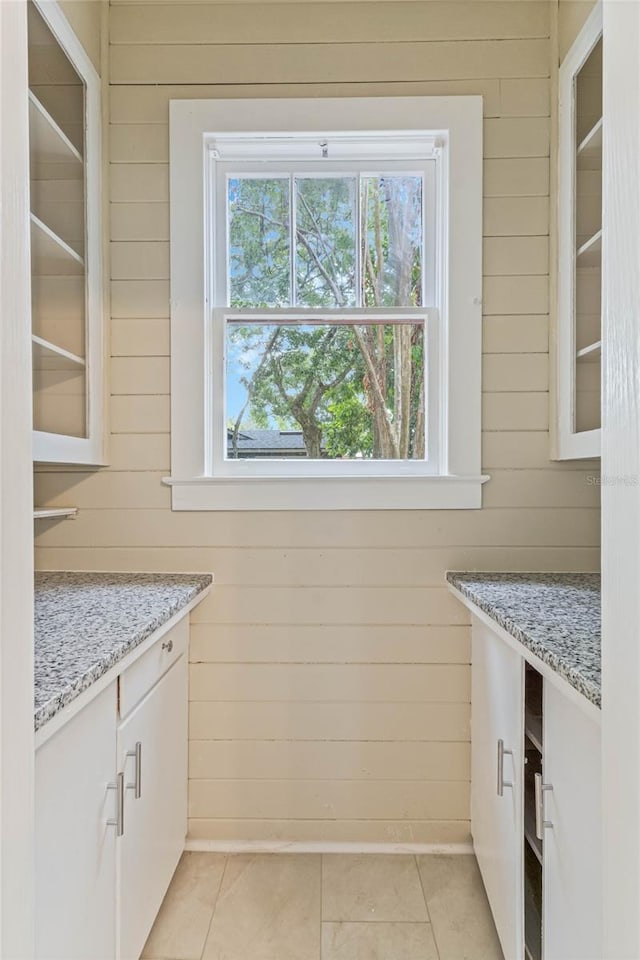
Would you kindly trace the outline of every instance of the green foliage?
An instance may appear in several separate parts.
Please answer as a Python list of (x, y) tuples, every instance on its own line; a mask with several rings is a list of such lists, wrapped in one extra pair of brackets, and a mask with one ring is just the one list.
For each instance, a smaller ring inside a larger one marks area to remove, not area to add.
[(370, 458), (373, 454), (374, 442), (371, 413), (366, 406), (366, 399), (361, 392), (351, 390), (343, 392), (328, 402), (328, 418), (324, 432), (327, 455), (332, 458), (353, 458), (357, 457)]
[[(287, 178), (233, 179), (229, 183), (230, 302), (233, 307), (291, 306), (291, 275), (295, 274), (296, 306), (342, 308), (356, 304), (356, 254), (361, 258), (362, 302), (365, 307), (419, 305), (421, 301), (422, 181), (417, 177), (370, 177), (362, 180), (361, 198), (356, 197), (356, 178), (298, 178), (294, 184), (296, 234), (293, 251), (290, 247), (290, 186)], [(290, 324), (229, 324), (229, 342), (248, 400), (231, 420), (236, 429), (248, 421), (260, 428), (302, 429), (308, 456), (408, 458), (424, 456), (424, 348), (421, 325), (366, 325)], [(361, 250), (356, 251), (356, 218), (360, 216)]]

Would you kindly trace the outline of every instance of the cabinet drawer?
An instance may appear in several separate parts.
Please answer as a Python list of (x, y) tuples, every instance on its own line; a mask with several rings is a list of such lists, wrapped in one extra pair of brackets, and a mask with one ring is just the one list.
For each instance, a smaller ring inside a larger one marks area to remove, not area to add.
[(120, 676), (120, 717), (125, 718), (181, 655), (188, 651), (189, 618), (185, 615), (175, 626), (160, 637), (153, 646)]

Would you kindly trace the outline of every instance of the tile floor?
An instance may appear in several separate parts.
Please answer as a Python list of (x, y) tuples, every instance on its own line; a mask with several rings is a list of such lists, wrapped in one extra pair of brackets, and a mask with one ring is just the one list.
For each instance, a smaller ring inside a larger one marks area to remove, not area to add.
[(184, 853), (143, 953), (144, 960), (502, 960), (502, 955), (474, 856), (335, 855), (291, 854), (235, 855)]

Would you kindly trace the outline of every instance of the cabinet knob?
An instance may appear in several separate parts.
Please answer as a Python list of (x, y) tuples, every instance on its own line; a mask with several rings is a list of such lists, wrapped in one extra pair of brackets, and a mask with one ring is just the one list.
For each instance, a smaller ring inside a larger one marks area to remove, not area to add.
[(504, 781), (504, 756), (506, 755), (513, 756), (513, 751), (505, 749), (503, 740), (499, 739), (497, 743), (497, 795), (500, 797), (504, 796), (504, 788), (506, 787), (513, 788), (513, 781)]
[(171, 653), (173, 649), (173, 641), (174, 640), (170, 639), (167, 641), (163, 641), (161, 647), (161, 649), (167, 651), (165, 652)]

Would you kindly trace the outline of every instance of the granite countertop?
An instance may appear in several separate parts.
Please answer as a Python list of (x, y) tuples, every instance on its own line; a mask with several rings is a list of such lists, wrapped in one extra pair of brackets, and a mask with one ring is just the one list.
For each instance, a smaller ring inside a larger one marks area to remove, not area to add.
[(40, 572), (35, 574), (35, 605), (34, 722), (36, 731), (58, 713), (209, 586), (213, 578), (208, 574), (88, 573), (83, 572)]
[(601, 707), (601, 620), (600, 575), (596, 573), (482, 573), (448, 572), (448, 582), (594, 704)]

